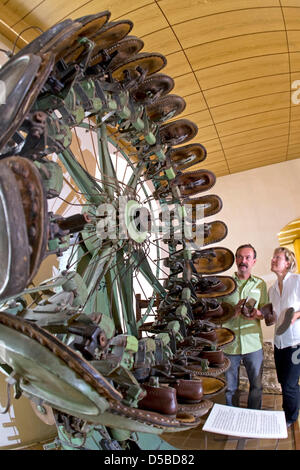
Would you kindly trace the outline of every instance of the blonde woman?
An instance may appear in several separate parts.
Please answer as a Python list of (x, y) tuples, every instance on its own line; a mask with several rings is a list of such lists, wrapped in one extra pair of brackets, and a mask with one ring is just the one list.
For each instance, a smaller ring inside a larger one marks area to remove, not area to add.
[(271, 262), (271, 271), (276, 274), (277, 279), (273, 285), (269, 288), (269, 298), (272, 303), (276, 316), (275, 334), (274, 341), (274, 356), (278, 380), (281, 386), (282, 390), (283, 403), (282, 404), (288, 427), (297, 420), (299, 412), (300, 391), (299, 388), (300, 362), (300, 275), (294, 273), (296, 266), (295, 256), (291, 251), (284, 247), (280, 247), (275, 249)]

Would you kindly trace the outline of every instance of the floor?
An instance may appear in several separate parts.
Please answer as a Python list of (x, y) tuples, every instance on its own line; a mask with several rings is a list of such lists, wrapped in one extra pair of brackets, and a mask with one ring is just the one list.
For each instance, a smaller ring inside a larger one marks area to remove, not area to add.
[[(169, 433), (162, 436), (168, 443), (181, 450), (270, 450), (300, 450), (300, 440), (299, 421), (292, 427), (288, 428), (288, 438), (276, 440), (274, 439), (239, 439), (234, 437), (226, 436), (220, 434), (208, 433), (201, 430), (205, 422), (205, 416), (198, 427), (191, 430), (178, 433)], [(263, 403), (262, 408), (266, 410), (282, 410), (281, 403), (282, 400), (280, 395), (275, 395), (265, 394), (263, 397)], [(240, 400), (240, 406), (246, 407), (247, 394), (242, 394)], [(221, 396), (213, 401), (225, 405), (224, 396)]]

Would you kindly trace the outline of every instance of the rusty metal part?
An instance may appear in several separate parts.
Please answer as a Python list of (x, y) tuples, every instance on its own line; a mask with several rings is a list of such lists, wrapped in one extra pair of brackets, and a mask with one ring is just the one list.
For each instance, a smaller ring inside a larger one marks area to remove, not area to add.
[(4, 312), (0, 312), (0, 323), (31, 338), (49, 350), (65, 363), (80, 376), (100, 394), (109, 400), (120, 400), (122, 396), (99, 372), (84, 359), (57, 338), (35, 324), (10, 314)]
[(2, 224), (1, 229), (0, 249), (1, 261), (0, 284), (0, 298), (3, 298), (18, 294), (26, 287), (28, 281), (30, 270), (30, 251), (28, 239), (26, 221), (20, 193), (15, 176), (8, 166), (1, 161), (0, 168), (0, 215)]
[(87, 224), (91, 223), (92, 219), (91, 218), (87, 213), (82, 213), (84, 214), (76, 214), (66, 218), (58, 219), (56, 221), (60, 228), (60, 229), (69, 231), (69, 233), (75, 233), (83, 230), (86, 224)]
[[(25, 84), (18, 96), (16, 94), (17, 84), (12, 90), (6, 101), (5, 107), (7, 106), (14, 107), (14, 112), (9, 122), (6, 126), (0, 137), (0, 149), (5, 145), (20, 127), (34, 103), (34, 102), (52, 70), (54, 65), (54, 54), (50, 53), (42, 55), (42, 61), (37, 71), (35, 67), (33, 71), (30, 65), (29, 72), (34, 73), (34, 80), (31, 84), (28, 90), (28, 85)], [(3, 67), (3, 74), (7, 68)], [(13, 67), (13, 61), (11, 65)]]
[(86, 359), (90, 360), (95, 359), (97, 354), (105, 349), (108, 345), (108, 339), (104, 331), (96, 325), (92, 325), (78, 324), (78, 322), (73, 325), (69, 326), (68, 331), (73, 334), (80, 336), (82, 340), (76, 339), (72, 344), (73, 348), (80, 351)]
[(41, 421), (48, 425), (55, 425), (55, 418), (53, 410), (50, 406), (43, 403), (41, 404), (36, 404), (33, 400), (29, 400), (34, 412)]
[[(123, 396), (107, 381), (105, 377), (88, 362), (54, 336), (36, 325), (23, 319), (4, 312), (0, 312), (0, 324), (12, 329), (30, 338), (49, 350), (87, 383), (95, 389), (100, 395), (108, 400), (110, 408), (101, 415), (96, 417), (96, 421), (109, 426), (114, 427), (113, 416), (119, 416), (121, 420), (121, 427), (134, 430), (140, 424), (153, 427), (157, 429), (169, 431), (182, 429), (182, 430), (199, 425), (199, 419), (192, 414), (174, 417), (169, 417), (153, 412), (146, 410), (142, 410), (124, 405), (121, 401)], [(95, 419), (90, 415), (90, 422)], [(116, 426), (120, 426), (118, 420)]]
[(5, 158), (3, 161), (14, 173), (21, 194), (28, 232), (29, 243), (32, 249), (30, 260), (30, 275), (28, 279), (28, 285), (35, 275), (45, 254), (48, 238), (48, 224), (47, 201), (40, 174), (34, 164), (28, 159), (16, 156)]

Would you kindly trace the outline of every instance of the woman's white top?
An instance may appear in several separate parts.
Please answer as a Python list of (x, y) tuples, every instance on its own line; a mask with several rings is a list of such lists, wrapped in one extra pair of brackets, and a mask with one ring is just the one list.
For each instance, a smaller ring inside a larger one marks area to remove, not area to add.
[(286, 310), (291, 307), (296, 311), (300, 311), (300, 275), (288, 272), (283, 280), (283, 285), (282, 294), (280, 295), (278, 280), (269, 288), (269, 298), (276, 315), (276, 319), (274, 343), (276, 347), (280, 349), (300, 344), (300, 319), (298, 319), (281, 335), (276, 335), (276, 329), (281, 323), (283, 321)]

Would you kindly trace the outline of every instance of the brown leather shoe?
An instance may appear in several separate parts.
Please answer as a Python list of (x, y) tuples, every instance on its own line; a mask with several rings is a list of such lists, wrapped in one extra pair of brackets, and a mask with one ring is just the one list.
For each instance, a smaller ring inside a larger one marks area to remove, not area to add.
[(215, 329), (212, 329), (208, 331), (202, 330), (204, 331), (197, 331), (195, 334), (196, 337), (198, 337), (209, 340), (209, 341), (213, 341), (213, 342), (217, 340), (217, 334)]
[[(185, 198), (185, 204), (191, 206), (192, 215), (192, 219), (200, 218), (197, 213), (197, 208), (201, 205), (204, 211), (203, 217), (208, 217), (216, 214), (221, 211), (223, 205), (222, 201), (220, 197), (214, 194), (210, 195), (206, 195), (194, 198)], [(190, 220), (188, 215), (186, 220)]]
[(146, 107), (146, 111), (149, 118), (153, 121), (157, 123), (162, 123), (182, 113), (186, 106), (185, 100), (181, 97), (177, 95), (173, 94), (169, 94), (161, 98), (156, 101), (152, 104)]
[(214, 350), (204, 349), (199, 353), (199, 357), (206, 359), (208, 359), (209, 363), (209, 366), (220, 366), (224, 363), (225, 357), (223, 351), (220, 349)]
[(264, 305), (260, 310), (264, 318), (266, 326), (270, 326), (276, 323), (276, 318), (275, 314), (273, 310), (272, 303), (267, 303), (269, 304)]
[(143, 104), (150, 104), (157, 100), (159, 97), (164, 96), (174, 88), (175, 82), (170, 76), (163, 74), (156, 73), (148, 77), (136, 88), (130, 90), (130, 93), (136, 102)]
[(203, 161), (206, 157), (206, 150), (201, 144), (197, 143), (192, 143), (194, 144), (189, 144), (184, 146), (175, 148), (170, 150), (168, 157), (176, 171), (181, 171), (185, 170), (190, 167)]
[(193, 262), (198, 274), (205, 275), (212, 275), (220, 273), (227, 270), (231, 268), (234, 262), (234, 255), (232, 251), (227, 248), (221, 247), (217, 247), (215, 248), (206, 248), (199, 251), (194, 252), (192, 258)]
[(171, 146), (175, 146), (186, 142), (192, 139), (197, 135), (198, 129), (197, 125), (193, 122), (187, 119), (179, 119), (174, 121), (167, 123), (161, 126), (159, 132), (162, 145), (163, 144)]
[(192, 196), (210, 189), (215, 185), (216, 179), (215, 174), (208, 170), (202, 169), (201, 170), (191, 171), (182, 173), (178, 173), (176, 177), (172, 181), (172, 186), (177, 186), (179, 189), (182, 197)]
[(244, 316), (248, 318), (252, 318), (255, 316), (256, 312), (255, 306), (256, 302), (256, 300), (252, 298), (249, 298), (247, 297), (241, 306), (241, 312)]
[(176, 390), (178, 402), (183, 403), (198, 403), (202, 400), (203, 396), (203, 386), (201, 380), (191, 380), (179, 379), (171, 386)]
[(168, 415), (176, 415), (178, 407), (177, 402), (176, 394), (176, 390), (172, 387), (166, 386), (154, 386), (147, 384), (143, 384), (142, 387), (147, 392), (146, 396), (139, 401), (138, 407), (144, 409), (157, 412)]

